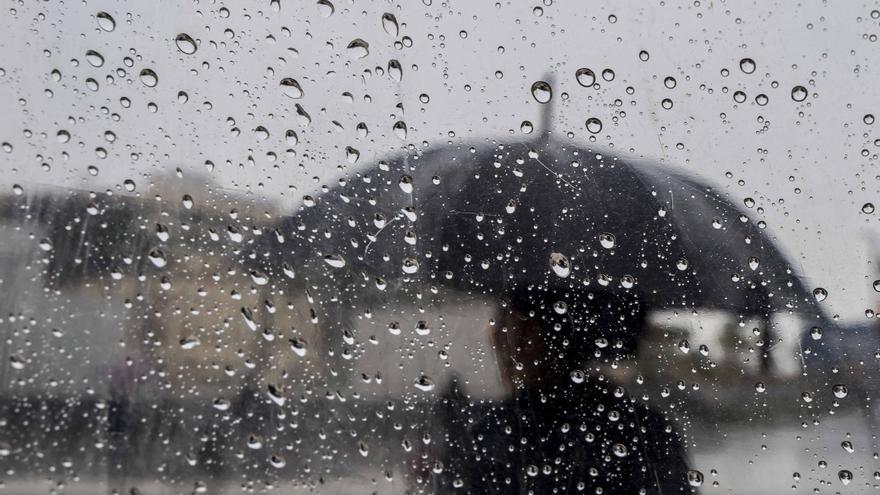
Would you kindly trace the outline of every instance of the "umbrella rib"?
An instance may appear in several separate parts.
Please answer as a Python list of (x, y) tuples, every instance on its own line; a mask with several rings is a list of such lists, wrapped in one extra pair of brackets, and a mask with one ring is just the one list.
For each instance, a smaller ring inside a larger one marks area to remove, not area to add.
[(548, 166), (541, 161), (538, 157), (533, 158), (548, 171), (552, 174), (558, 179), (576, 191), (578, 189), (568, 181), (560, 174), (554, 171)]
[[(374, 238), (378, 238), (378, 235), (387, 227), (397, 220), (400, 216), (396, 216), (389, 221), (373, 235)], [(369, 248), (373, 242), (372, 240), (369, 240), (365, 246), (364, 256), (365, 258), (368, 253)]]

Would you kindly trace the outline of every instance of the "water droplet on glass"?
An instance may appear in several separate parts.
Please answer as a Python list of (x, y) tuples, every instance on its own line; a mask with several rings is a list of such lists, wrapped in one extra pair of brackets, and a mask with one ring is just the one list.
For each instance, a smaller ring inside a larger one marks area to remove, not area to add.
[(678, 345), (678, 347), (681, 352), (686, 354), (689, 353), (691, 347), (690, 346), (689, 341), (685, 339), (686, 340), (681, 340)]
[(547, 104), (552, 98), (552, 91), (551, 87), (547, 82), (543, 81), (537, 81), (532, 84), (531, 88), (531, 92), (533, 96), (536, 101), (542, 104)]
[(851, 441), (846, 440), (842, 442), (841, 443), (841, 447), (845, 452), (849, 453), (853, 453), (855, 449)]
[(413, 258), (404, 258), (402, 265), (402, 271), (407, 274), (413, 274), (417, 272), (419, 268), (419, 264), (417, 260)]
[(847, 485), (854, 480), (853, 475), (849, 470), (840, 470), (838, 473), (838, 477), (843, 485)]
[(603, 125), (601, 121), (598, 118), (592, 117), (586, 120), (585, 125), (587, 129), (590, 133), (595, 134), (601, 132)]
[(108, 12), (101, 11), (96, 14), (96, 18), (98, 26), (103, 30), (107, 32), (112, 32), (115, 28), (116, 24), (114, 19)]
[(689, 485), (694, 487), (698, 487), (702, 485), (704, 481), (704, 474), (697, 470), (687, 470), (687, 480)]
[(300, 339), (290, 339), (289, 342), (291, 349), (296, 355), (300, 357), (304, 357), (307, 351), (305, 342)]
[(399, 33), (399, 28), (397, 20), (395, 16), (391, 13), (386, 13), (383, 14), (381, 19), (383, 28), (388, 35), (395, 37), (397, 37)]
[(25, 367), (25, 362), (23, 358), (14, 354), (10, 356), (10, 364), (13, 369), (20, 370)]
[(151, 69), (146, 69), (141, 70), (140, 75), (140, 79), (143, 84), (148, 87), (155, 87), (158, 83), (158, 77), (156, 73)]
[(335, 8), (333, 4), (328, 0), (318, 0), (317, 4), (319, 8), (321, 15), (325, 18), (329, 18), (335, 12)]
[(832, 392), (836, 398), (841, 399), (847, 397), (848, 393), (848, 387), (843, 384), (836, 384), (832, 386)]
[(299, 83), (295, 79), (291, 78), (283, 78), (280, 82), (281, 90), (283, 94), (289, 97), (294, 99), (298, 99), (303, 97), (303, 92)]
[(167, 261), (165, 253), (161, 250), (155, 249), (149, 252), (148, 258), (155, 267), (162, 268), (167, 265)]
[(213, 407), (220, 411), (227, 411), (231, 406), (231, 402), (224, 398), (216, 398), (213, 402)]
[(794, 101), (799, 102), (803, 101), (808, 97), (808, 93), (805, 87), (799, 85), (793, 87), (791, 91), (791, 97)]
[(591, 69), (587, 68), (581, 68), (576, 71), (576, 77), (577, 81), (581, 86), (586, 87), (590, 87), (594, 85), (596, 80), (595, 73)]
[(100, 67), (104, 65), (104, 59), (102, 55), (97, 52), (93, 50), (88, 50), (85, 55), (88, 63), (94, 67)]
[(861, 211), (866, 214), (870, 214), (874, 213), (875, 209), (875, 206), (871, 203), (866, 203), (862, 206)]
[(875, 117), (871, 114), (865, 114), (863, 117), (863, 122), (868, 125), (872, 125), (875, 121)]
[(330, 266), (334, 268), (341, 268), (345, 266), (346, 262), (344, 258), (340, 255), (326, 255), (323, 260)]
[(395, 59), (393, 59), (388, 62), (388, 74), (394, 81), (398, 82), (402, 81), (402, 67), (399, 61)]
[(435, 385), (432, 379), (427, 376), (423, 374), (414, 382), (416, 388), (424, 392), (428, 392), (434, 389)]
[(361, 59), (369, 55), (369, 44), (362, 39), (356, 38), (350, 42), (347, 46), (347, 51), (350, 58), (355, 59)]
[(407, 127), (404, 121), (397, 121), (393, 126), (393, 130), (396, 136), (401, 140), (405, 140), (407, 136)]
[(562, 278), (566, 278), (570, 275), (571, 269), (569, 259), (562, 253), (555, 252), (550, 254), (549, 264), (556, 275)]
[(194, 54), (197, 50), (197, 45), (195, 41), (188, 34), (184, 33), (179, 33), (175, 38), (175, 42), (177, 47), (179, 51), (185, 54), (190, 55)]
[(616, 239), (614, 235), (610, 233), (603, 233), (599, 235), (599, 241), (601, 246), (606, 249), (611, 249), (615, 247)]
[(819, 287), (813, 290), (813, 294), (816, 300), (816, 301), (821, 302), (825, 300), (827, 298), (828, 294), (827, 290), (823, 288)]
[(754, 61), (750, 58), (744, 58), (740, 60), (739, 65), (742, 72), (748, 74), (752, 74), (756, 69), (756, 65)]

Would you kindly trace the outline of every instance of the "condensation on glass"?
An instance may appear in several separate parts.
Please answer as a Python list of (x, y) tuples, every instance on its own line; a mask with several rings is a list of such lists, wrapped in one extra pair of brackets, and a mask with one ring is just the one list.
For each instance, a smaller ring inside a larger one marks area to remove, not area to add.
[(60, 3), (11, 2), (0, 16), (0, 236), (0, 493), (117, 494), (238, 493), (867, 493), (880, 487), (877, 432), (878, 323), (877, 131), (880, 11), (867, 2), (732, 5), (724, 2), (369, 2), (335, 0), (159, 3), (102, 0)]

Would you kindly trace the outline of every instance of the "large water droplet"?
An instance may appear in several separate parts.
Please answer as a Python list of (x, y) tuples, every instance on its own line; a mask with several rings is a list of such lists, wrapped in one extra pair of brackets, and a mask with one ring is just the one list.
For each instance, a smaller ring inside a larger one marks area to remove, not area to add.
[(532, 84), (531, 88), (531, 92), (535, 100), (541, 104), (545, 104), (549, 102), (552, 98), (552, 88), (547, 82), (543, 81), (537, 81)]
[(103, 56), (99, 53), (93, 50), (88, 50), (85, 55), (88, 63), (94, 67), (100, 67), (104, 65), (104, 60)]
[(300, 85), (297, 80), (287, 77), (289, 78), (283, 78), (280, 82), (281, 90), (283, 94), (289, 97), (294, 99), (298, 99), (302, 98), (304, 94)]
[(611, 249), (615, 247), (616, 239), (614, 235), (610, 233), (603, 233), (599, 235), (599, 241), (601, 246), (606, 249)]
[(185, 54), (190, 55), (194, 54), (197, 50), (197, 45), (194, 39), (185, 33), (180, 33), (176, 36), (175, 41), (176, 45), (180, 52)]
[(148, 257), (155, 267), (162, 268), (167, 265), (167, 259), (165, 254), (162, 250), (158, 249), (154, 249), (149, 253)]
[(807, 89), (803, 86), (797, 85), (792, 88), (791, 93), (791, 97), (794, 101), (798, 102), (802, 102), (807, 98), (808, 94)]
[(395, 59), (393, 59), (388, 62), (388, 74), (394, 81), (399, 82), (402, 80), (402, 67), (399, 61)]
[(580, 68), (575, 73), (577, 81), (580, 85), (586, 87), (590, 87), (594, 85), (596, 80), (595, 73), (591, 69), (587, 68)]
[(552, 269), (556, 275), (562, 278), (566, 278), (570, 275), (571, 269), (569, 259), (562, 253), (555, 252), (551, 253), (549, 262)]
[(586, 120), (585, 125), (587, 129), (590, 133), (595, 134), (601, 132), (603, 125), (601, 121), (598, 118), (592, 117)]
[(325, 263), (334, 268), (343, 268), (346, 264), (346, 260), (340, 255), (330, 254), (332, 255), (326, 255), (324, 258)]
[(328, 0), (318, 0), (317, 4), (319, 8), (321, 15), (325, 18), (329, 18), (335, 12), (335, 8), (333, 4)]
[(687, 480), (690, 486), (697, 487), (701, 486), (704, 481), (704, 474), (697, 470), (687, 470)]
[(350, 58), (355, 59), (361, 59), (369, 55), (369, 44), (362, 39), (356, 38), (350, 42), (347, 46), (347, 51)]
[(96, 14), (96, 18), (98, 26), (103, 30), (107, 32), (112, 32), (115, 28), (116, 24), (114, 19), (108, 12), (101, 11)]
[(391, 13), (384, 13), (382, 16), (382, 26), (386, 33), (394, 37), (397, 37), (399, 33), (399, 26), (396, 17)]
[(744, 58), (740, 60), (739, 64), (742, 71), (747, 74), (752, 74), (756, 69), (756, 65), (754, 61), (750, 58)]
[(151, 69), (147, 68), (140, 71), (140, 79), (143, 84), (148, 87), (155, 87), (158, 83), (158, 77), (156, 73)]
[(838, 477), (843, 485), (847, 485), (854, 480), (853, 473), (846, 469), (838, 471)]
[(426, 375), (422, 374), (415, 382), (415, 387), (420, 390), (426, 392), (432, 391), (435, 387), (433, 380)]

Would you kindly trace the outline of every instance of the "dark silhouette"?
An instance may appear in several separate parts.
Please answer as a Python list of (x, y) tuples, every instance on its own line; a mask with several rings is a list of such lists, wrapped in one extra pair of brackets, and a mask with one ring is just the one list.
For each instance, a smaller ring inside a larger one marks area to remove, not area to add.
[(628, 292), (591, 294), (575, 298), (550, 293), (532, 294), (525, 291), (512, 296), (509, 304), (500, 305), (490, 331), (501, 377), (508, 389), (507, 399), (485, 408), (469, 407), (459, 383), (453, 383), (444, 394), (439, 417), (445, 424), (445, 451), (442, 455), (442, 471), (433, 479), (437, 493), (550, 493), (583, 491), (587, 493), (644, 493), (649, 494), (694, 493), (688, 479), (689, 470), (680, 436), (665, 416), (629, 396), (624, 387), (599, 374), (583, 371), (589, 360), (625, 360), (635, 355), (647, 312), (634, 294)]

